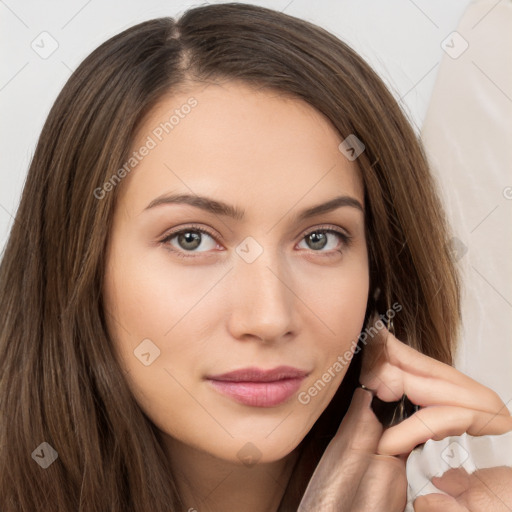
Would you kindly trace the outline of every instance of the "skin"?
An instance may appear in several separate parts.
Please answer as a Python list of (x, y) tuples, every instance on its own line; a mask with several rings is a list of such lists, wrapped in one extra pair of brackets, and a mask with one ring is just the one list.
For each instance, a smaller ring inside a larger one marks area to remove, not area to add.
[[(105, 298), (111, 332), (122, 367), (128, 372), (129, 384), (139, 405), (161, 432), (187, 506), (202, 510), (275, 510), (281, 498), (299, 444), (331, 400), (348, 366), (305, 406), (294, 396), (280, 406), (263, 408), (239, 404), (212, 389), (203, 377), (250, 366), (268, 369), (287, 364), (310, 372), (297, 393), (307, 390), (356, 340), (363, 326), (369, 283), (367, 249), (364, 231), (364, 212), (350, 205), (298, 222), (295, 217), (303, 210), (326, 202), (339, 195), (352, 196), (364, 207), (364, 190), (355, 161), (351, 162), (337, 149), (342, 139), (327, 119), (305, 102), (232, 82), (220, 85), (198, 86), (166, 99), (149, 115), (133, 147), (141, 147), (150, 132), (192, 96), (198, 104), (140, 163), (124, 181), (116, 210), (107, 259)], [(156, 197), (173, 192), (206, 195), (245, 210), (245, 220), (236, 220), (183, 204), (161, 205), (144, 210)], [(213, 231), (214, 238), (206, 235), (191, 257), (180, 258), (168, 248), (184, 253), (190, 245), (177, 240), (159, 243), (174, 228), (193, 224)], [(134, 349), (147, 337), (160, 349), (160, 356), (148, 367), (134, 356)], [(304, 235), (322, 226), (352, 236), (349, 247), (335, 233), (327, 235), (326, 245), (308, 243)], [(250, 264), (235, 251), (248, 236), (254, 238), (264, 251)], [(237, 454), (249, 442), (259, 463), (247, 468)]]
[[(364, 232), (364, 212), (350, 205), (298, 222), (297, 213), (343, 194), (355, 198), (364, 207), (364, 191), (356, 163), (348, 161), (337, 148), (342, 139), (326, 118), (305, 102), (231, 81), (223, 84), (194, 85), (165, 99), (150, 114), (139, 131), (133, 147), (140, 148), (154, 129), (192, 96), (198, 103), (149, 153), (121, 183), (107, 255), (104, 296), (111, 338), (135, 399), (159, 432), (167, 451), (180, 492), (189, 511), (276, 511), (297, 454), (295, 449), (329, 403), (346, 371), (347, 365), (306, 405), (297, 400), (352, 346), (362, 328), (369, 290), (367, 247)], [(365, 349), (362, 383), (384, 400), (397, 400), (404, 392), (423, 409), (400, 424), (384, 431), (370, 408), (371, 392), (357, 389), (347, 414), (308, 485), (301, 512), (322, 504), (324, 510), (403, 512), (406, 488), (404, 464), (407, 455), (420, 441), (468, 432), (481, 435), (512, 430), (511, 415), (495, 393), (452, 368), (415, 351), (384, 330)], [(240, 404), (212, 389), (204, 377), (254, 365), (267, 370), (284, 363), (310, 372), (295, 395), (279, 406), (257, 407)], [(147, 209), (152, 200), (172, 192), (209, 196), (245, 210), (245, 219), (237, 220), (184, 204), (163, 204)], [(195, 233), (191, 224), (212, 231), (212, 237), (203, 234), (200, 247), (191, 249), (177, 237), (161, 242), (171, 231), (186, 228)], [(147, 366), (133, 354), (144, 339), (149, 339), (160, 352)], [(352, 237), (348, 246), (335, 234), (328, 234), (325, 247), (304, 236), (321, 229), (335, 229)], [(248, 466), (242, 461), (239, 452), (244, 446), (258, 463)], [(501, 472), (497, 482), (503, 489), (509, 477)], [(256, 258), (249, 264), (240, 248)], [(259, 244), (245, 245), (246, 237), (251, 237)]]

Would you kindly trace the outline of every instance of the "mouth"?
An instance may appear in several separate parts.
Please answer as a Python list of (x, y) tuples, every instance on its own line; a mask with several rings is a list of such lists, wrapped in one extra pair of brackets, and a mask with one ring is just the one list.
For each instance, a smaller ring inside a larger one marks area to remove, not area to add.
[(254, 407), (272, 407), (280, 405), (290, 399), (298, 390), (309, 372), (288, 366), (282, 366), (269, 370), (262, 370), (254, 367), (242, 369), (218, 375), (209, 376), (205, 378), (215, 390), (239, 403)]

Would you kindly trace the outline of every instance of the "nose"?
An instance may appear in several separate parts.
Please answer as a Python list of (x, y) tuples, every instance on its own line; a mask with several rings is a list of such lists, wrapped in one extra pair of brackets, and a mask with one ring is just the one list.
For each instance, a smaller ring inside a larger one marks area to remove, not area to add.
[(235, 258), (234, 268), (231, 274), (230, 310), (228, 328), (233, 337), (242, 341), (253, 339), (269, 343), (273, 343), (289, 339), (296, 334), (298, 323), (297, 298), (293, 291), (293, 282), (284, 262), (280, 262), (275, 250), (265, 249), (261, 255), (254, 261), (249, 263), (241, 258)]

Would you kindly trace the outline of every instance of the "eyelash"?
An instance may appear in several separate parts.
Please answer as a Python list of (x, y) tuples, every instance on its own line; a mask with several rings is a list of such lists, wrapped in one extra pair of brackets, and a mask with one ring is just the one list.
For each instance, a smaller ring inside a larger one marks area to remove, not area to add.
[[(216, 241), (216, 235), (209, 230), (203, 227), (193, 224), (167, 234), (159, 243), (166, 246), (166, 249), (171, 251), (179, 257), (184, 258), (195, 258), (195, 251), (189, 251), (177, 250), (169, 245), (169, 241), (181, 234), (188, 232), (198, 232), (206, 234)], [(337, 235), (341, 240), (341, 245), (347, 249), (352, 243), (352, 237), (330, 226), (318, 226), (302, 234), (301, 241), (305, 238), (313, 233), (331, 233)], [(339, 248), (329, 251), (315, 251), (311, 249), (311, 252), (320, 254), (325, 253), (323, 256), (330, 257), (340, 252)], [(202, 251), (196, 251), (200, 253)]]

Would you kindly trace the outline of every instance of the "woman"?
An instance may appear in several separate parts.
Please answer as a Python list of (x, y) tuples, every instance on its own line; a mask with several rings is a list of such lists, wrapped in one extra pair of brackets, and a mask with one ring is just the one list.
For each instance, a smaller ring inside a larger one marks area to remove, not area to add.
[[(74, 73), (58, 97), (41, 134), (1, 266), (0, 400), (3, 417), (0, 428), (0, 509), (5, 512), (25, 510), (92, 511), (188, 511), (404, 510), (406, 485), (403, 461), (414, 446), (429, 439), (461, 434), (499, 434), (512, 429), (510, 414), (495, 393), (450, 368), (459, 322), (459, 283), (447, 244), (448, 230), (423, 152), (403, 114), (376, 74), (346, 45), (317, 26), (271, 10), (246, 5), (228, 4), (193, 8), (176, 21), (166, 18), (141, 23), (110, 39), (91, 54)], [(390, 403), (406, 394), (421, 410), (385, 432), (369, 405), (373, 394)], [(418, 511), (432, 505), (425, 497), (416, 501)], [(442, 510), (464, 505), (454, 500)], [(384, 326), (392, 321), (396, 338)], [(511, 476), (499, 474), (498, 486)]]

